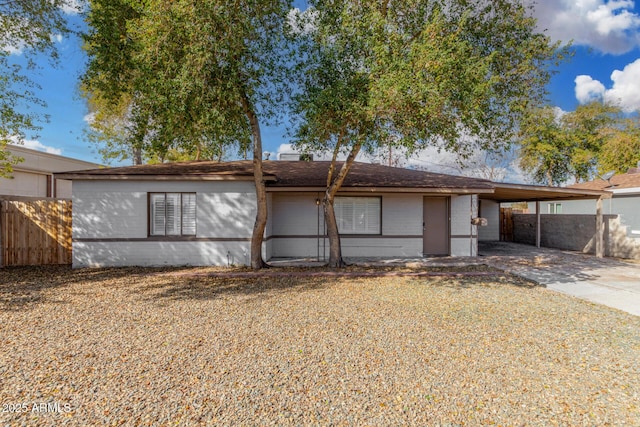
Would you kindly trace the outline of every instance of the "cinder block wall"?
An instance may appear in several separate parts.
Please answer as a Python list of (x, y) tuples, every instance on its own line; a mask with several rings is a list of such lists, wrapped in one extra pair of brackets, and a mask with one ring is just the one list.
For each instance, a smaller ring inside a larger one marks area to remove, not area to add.
[[(581, 251), (587, 253), (595, 253), (596, 215), (556, 215), (542, 214), (541, 219), (541, 246), (566, 250)], [(640, 243), (635, 239), (627, 237), (626, 228), (621, 224), (618, 215), (603, 215), (605, 227), (604, 237), (605, 255), (623, 258), (631, 258), (640, 259)], [(513, 214), (514, 226), (514, 242), (535, 245), (536, 241), (536, 214)]]

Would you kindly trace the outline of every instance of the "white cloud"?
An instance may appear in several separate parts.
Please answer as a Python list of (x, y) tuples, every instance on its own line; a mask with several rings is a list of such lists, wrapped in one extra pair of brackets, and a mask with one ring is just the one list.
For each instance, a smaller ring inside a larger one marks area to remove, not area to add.
[(6, 46), (1, 46), (0, 49), (6, 52), (10, 55), (21, 55), (23, 52), (23, 45), (4, 45)]
[(289, 12), (287, 18), (288, 25), (294, 34), (303, 35), (307, 35), (313, 33), (316, 29), (316, 21), (318, 17), (318, 11), (311, 7), (302, 12), (299, 8), (292, 8)]
[(618, 105), (626, 112), (632, 112), (640, 109), (640, 59), (637, 60), (625, 66), (623, 70), (615, 70), (611, 75), (611, 79), (613, 83), (612, 87), (608, 89), (600, 82), (591, 78), (590, 76), (578, 76), (575, 81), (576, 83), (575, 93), (579, 102), (584, 103), (601, 98), (608, 102)]
[(74, 15), (79, 13), (85, 9), (87, 4), (85, 0), (67, 0), (61, 8), (63, 12), (70, 15)]
[(96, 113), (94, 112), (90, 112), (83, 117), (83, 122), (84, 120), (87, 124), (92, 125), (95, 121)]
[(44, 152), (52, 154), (61, 155), (63, 150), (61, 149), (50, 146), (47, 146), (36, 140), (23, 140), (22, 143), (18, 143), (18, 139), (14, 137), (15, 138), (10, 138), (13, 142), (13, 144), (38, 151)]
[[(538, 0), (534, 5), (534, 15), (538, 20), (538, 25), (540, 29), (545, 31), (554, 41), (561, 41), (565, 43), (571, 41), (575, 44), (589, 46), (606, 53), (617, 54), (625, 53), (640, 45), (640, 15), (634, 12), (634, 2), (629, 0)], [(534, 0), (529, 0), (530, 4)]]
[(628, 112), (640, 110), (640, 59), (637, 59), (636, 61), (624, 67), (623, 71), (616, 70), (612, 73), (611, 78), (613, 85), (611, 89), (606, 91), (605, 96), (605, 100), (619, 105), (624, 111)]
[(575, 93), (577, 100), (581, 103), (587, 103), (596, 99), (600, 99), (604, 96), (605, 90), (604, 85), (600, 82), (587, 75), (578, 75), (575, 80)]

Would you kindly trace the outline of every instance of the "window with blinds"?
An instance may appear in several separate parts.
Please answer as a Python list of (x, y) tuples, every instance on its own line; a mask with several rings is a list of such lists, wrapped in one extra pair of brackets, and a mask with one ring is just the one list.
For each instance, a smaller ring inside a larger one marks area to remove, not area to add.
[(196, 235), (196, 193), (150, 193), (149, 197), (150, 207), (150, 235), (155, 236), (167, 236)]
[(335, 197), (334, 208), (338, 225), (338, 229), (341, 234), (381, 234), (381, 197)]

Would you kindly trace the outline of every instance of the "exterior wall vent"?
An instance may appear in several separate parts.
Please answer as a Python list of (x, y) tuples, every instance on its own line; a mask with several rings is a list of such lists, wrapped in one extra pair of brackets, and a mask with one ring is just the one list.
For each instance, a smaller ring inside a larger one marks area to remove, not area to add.
[(313, 154), (303, 153), (278, 153), (278, 160), (285, 161), (313, 161)]

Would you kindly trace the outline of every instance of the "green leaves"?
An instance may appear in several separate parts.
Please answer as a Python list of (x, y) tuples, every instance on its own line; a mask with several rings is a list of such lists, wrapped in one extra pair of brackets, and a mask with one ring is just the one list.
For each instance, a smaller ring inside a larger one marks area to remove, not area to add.
[(604, 140), (598, 159), (598, 167), (601, 174), (613, 170), (619, 173), (626, 173), (629, 168), (637, 167), (638, 162), (640, 162), (640, 116), (637, 111), (633, 116), (621, 119), (613, 126), (609, 126), (601, 130)]
[(619, 107), (601, 103), (596, 101), (576, 108), (573, 112), (561, 114), (559, 110), (549, 107), (533, 110), (527, 121), (523, 122), (520, 132), (521, 140), (520, 165), (526, 171), (532, 173), (535, 181), (549, 185), (562, 185), (572, 178), (577, 182), (593, 179), (599, 174), (610, 170), (625, 171), (628, 167), (633, 167), (640, 158), (640, 152), (636, 143), (638, 132), (637, 121), (623, 118)]
[(278, 1), (244, 1), (232, 6), (223, 1), (196, 2), (188, 0), (170, 2), (154, 0), (144, 2), (93, 0), (88, 20), (93, 29), (86, 37), (90, 63), (83, 80), (86, 92), (92, 96), (97, 94), (110, 102), (102, 108), (107, 110), (121, 102), (124, 93), (131, 103), (126, 120), (133, 124), (132, 132), (122, 136), (132, 146), (141, 146), (149, 158), (163, 159), (167, 153), (177, 150), (185, 154), (192, 153), (194, 158), (206, 157), (219, 158), (230, 146), (245, 151), (250, 139), (251, 130), (242, 99), (247, 98), (263, 119), (273, 118), (282, 112), (278, 104), (286, 93), (285, 53), (283, 24), (289, 4)]
[[(12, 165), (20, 161), (5, 150), (8, 143), (22, 143), (28, 132), (36, 132), (39, 128), (35, 123), (43, 117), (30, 112), (18, 112), (18, 106), (31, 104), (44, 105), (35, 93), (38, 87), (24, 71), (32, 72), (36, 67), (32, 56), (37, 53), (44, 53), (55, 63), (58, 58), (53, 35), (65, 35), (68, 31), (61, 7), (65, 4), (62, 0), (13, 0), (0, 2), (0, 176), (9, 176), (12, 170)], [(22, 55), (25, 59), (25, 67), (18, 67), (10, 58), (11, 54)]]
[(550, 75), (549, 67), (560, 60), (565, 51), (536, 31), (534, 21), (519, 1), (455, 1), (443, 6), (428, 1), (384, 2), (320, 1), (312, 2), (316, 11), (315, 32), (302, 37), (304, 50), (300, 85), (302, 92), (295, 99), (293, 110), (299, 120), (295, 135), (299, 146), (309, 148), (333, 148), (341, 131), (351, 141), (371, 150), (389, 144), (390, 137), (411, 152), (430, 145), (437, 145), (465, 155), (477, 148), (498, 149), (509, 144), (520, 121), (524, 119), (529, 106), (540, 104), (545, 96), (545, 85)]

